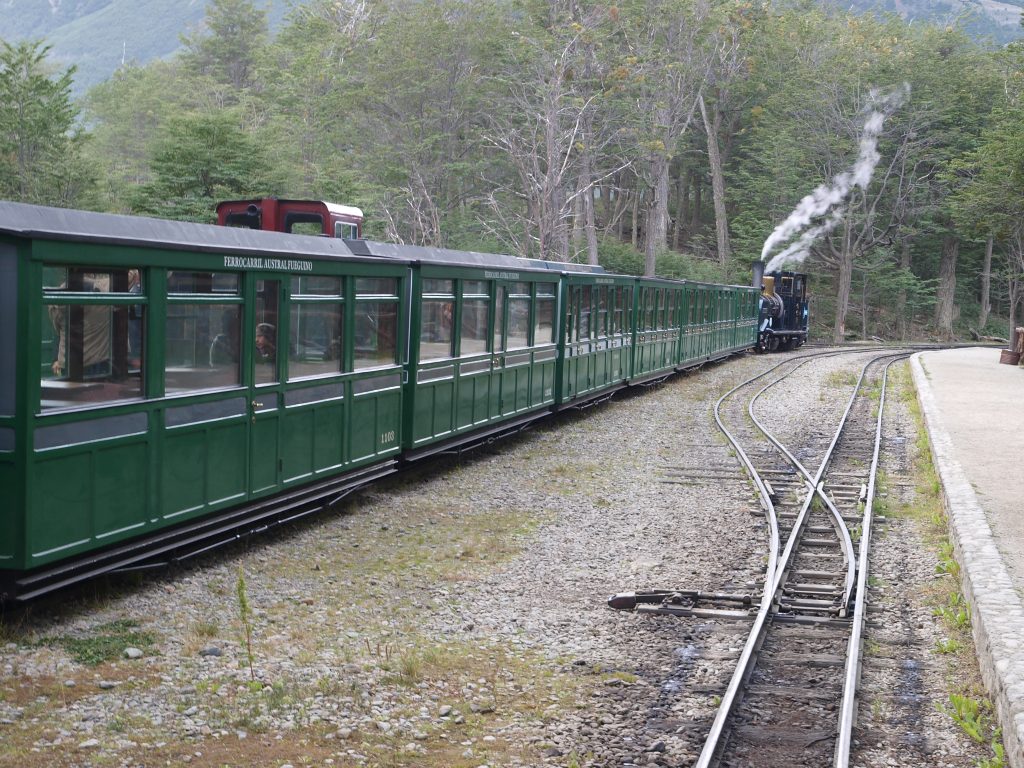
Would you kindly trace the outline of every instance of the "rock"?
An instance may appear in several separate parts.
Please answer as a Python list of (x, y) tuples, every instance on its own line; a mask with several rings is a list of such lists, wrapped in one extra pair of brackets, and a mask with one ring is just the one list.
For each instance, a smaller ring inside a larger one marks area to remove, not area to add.
[(182, 714), (187, 717), (191, 717), (198, 712), (198, 707), (194, 705), (186, 709)]
[(80, 749), (87, 749), (96, 748), (100, 746), (99, 739), (92, 738), (82, 742), (78, 745)]
[(353, 732), (351, 728), (343, 727), (338, 729), (335, 733), (335, 737), (339, 739), (346, 740), (351, 736)]
[(98, 688), (105, 690), (110, 690), (116, 687), (120, 683), (113, 681), (104, 681), (106, 680), (98, 682)]
[(203, 657), (219, 657), (223, 655), (223, 651), (219, 647), (213, 646), (209, 646), (199, 651), (199, 655)]
[(64, 681), (63, 685), (68, 688), (72, 688), (76, 686), (77, 684), (75, 680), (73, 679), (68, 679)]
[(127, 658), (132, 659), (137, 659), (141, 658), (144, 654), (142, 650), (134, 647), (130, 647), (125, 649), (124, 654)]
[(645, 751), (648, 752), (654, 752), (661, 753), (665, 752), (666, 748), (665, 741), (659, 740), (651, 744)]
[(452, 713), (453, 709), (450, 705), (442, 705), (438, 711), (438, 717), (447, 717)]

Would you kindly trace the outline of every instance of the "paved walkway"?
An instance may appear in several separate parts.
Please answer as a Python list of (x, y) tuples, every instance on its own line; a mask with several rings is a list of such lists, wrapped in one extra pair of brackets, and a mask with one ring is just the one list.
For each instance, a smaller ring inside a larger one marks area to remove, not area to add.
[(984, 679), (999, 712), (1010, 766), (1024, 768), (1024, 554), (1024, 368), (999, 364), (999, 350), (973, 348), (919, 353), (912, 358), (911, 365), (943, 490), (953, 539), (962, 568), (963, 589), (972, 607), (972, 628)]

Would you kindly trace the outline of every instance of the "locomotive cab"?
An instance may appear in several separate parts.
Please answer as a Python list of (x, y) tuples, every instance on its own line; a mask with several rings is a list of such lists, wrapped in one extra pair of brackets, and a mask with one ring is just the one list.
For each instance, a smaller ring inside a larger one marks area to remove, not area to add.
[(779, 271), (763, 274), (763, 262), (754, 263), (754, 286), (761, 289), (757, 351), (793, 350), (806, 342), (808, 330), (807, 275), (790, 271)]
[(268, 198), (226, 201), (217, 204), (217, 224), (224, 226), (349, 239), (361, 239), (364, 216), (360, 208), (319, 201)]

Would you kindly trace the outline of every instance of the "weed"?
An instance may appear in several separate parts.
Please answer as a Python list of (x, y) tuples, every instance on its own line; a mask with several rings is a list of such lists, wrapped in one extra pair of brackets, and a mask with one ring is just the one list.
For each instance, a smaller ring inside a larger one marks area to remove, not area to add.
[(951, 654), (959, 652), (963, 648), (963, 644), (958, 640), (954, 638), (949, 638), (936, 641), (936, 651), (941, 654)]
[(880, 699), (876, 699), (872, 702), (871, 711), (872, 719), (880, 722), (886, 719), (888, 713), (886, 703)]
[(403, 653), (400, 658), (398, 667), (399, 675), (399, 681), (404, 684), (411, 685), (419, 682), (422, 676), (423, 668), (423, 662), (418, 653), (414, 652)]
[(252, 682), (256, 680), (254, 669), (254, 654), (252, 642), (252, 632), (253, 628), (251, 611), (248, 600), (246, 584), (243, 570), (239, 566), (238, 578), (236, 584), (236, 593), (240, 618), (243, 627), (246, 656)]
[(990, 744), (993, 754), (993, 758), (983, 758), (977, 762), (977, 768), (1005, 768), (1005, 749), (1001, 741), (1001, 730), (996, 729)]
[(214, 620), (200, 620), (193, 623), (192, 628), (192, 632), (197, 638), (206, 639), (211, 639), (217, 636), (219, 629), (218, 623)]
[(950, 716), (957, 724), (971, 739), (980, 744), (985, 744), (989, 739), (989, 726), (991, 706), (988, 702), (969, 696), (957, 694), (951, 694), (949, 698), (950, 706), (936, 704), (939, 710)]
[(933, 615), (943, 618), (952, 628), (963, 630), (967, 629), (970, 625), (970, 616), (968, 607), (962, 595), (958, 592), (951, 592), (945, 605), (941, 605), (933, 610)]
[(960, 567), (955, 557), (953, 545), (948, 537), (941, 540), (939, 546), (939, 562), (936, 567), (936, 572), (941, 573), (950, 574), (958, 583), (960, 575)]

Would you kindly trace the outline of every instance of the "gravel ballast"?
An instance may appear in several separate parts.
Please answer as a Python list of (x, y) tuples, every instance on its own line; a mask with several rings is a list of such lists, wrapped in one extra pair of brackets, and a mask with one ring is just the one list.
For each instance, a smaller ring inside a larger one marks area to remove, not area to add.
[[(0, 766), (107, 765), (571, 766), (692, 765), (746, 635), (745, 622), (649, 617), (607, 609), (608, 594), (636, 589), (677, 587), (749, 592), (764, 569), (765, 540), (751, 485), (745, 478), (702, 480), (698, 473), (737, 466), (711, 415), (714, 400), (735, 383), (777, 362), (775, 357), (743, 356), (578, 414), (565, 414), (460, 461), (437, 462), (352, 497), (343, 508), (302, 526), (209, 557), (184, 570), (84, 588), (43, 602), (4, 624), (0, 652)], [(947, 661), (929, 649), (943, 633), (929, 607), (926, 584), (935, 577), (935, 557), (926, 550), (914, 520), (901, 520), (878, 538), (882, 593), (908, 608), (922, 638), (921, 713), (912, 726), (887, 717), (881, 704), (862, 716), (857, 766), (901, 766), (910, 729), (937, 766), (972, 765), (983, 753), (935, 706), (948, 700)], [(774, 424), (784, 441), (838, 418), (862, 361), (831, 358), (807, 364), (802, 382), (772, 388), (758, 409), (779, 414)], [(904, 415), (894, 447), (911, 450), (914, 423)], [(883, 661), (878, 676), (867, 663), (866, 686), (889, 686)]]

